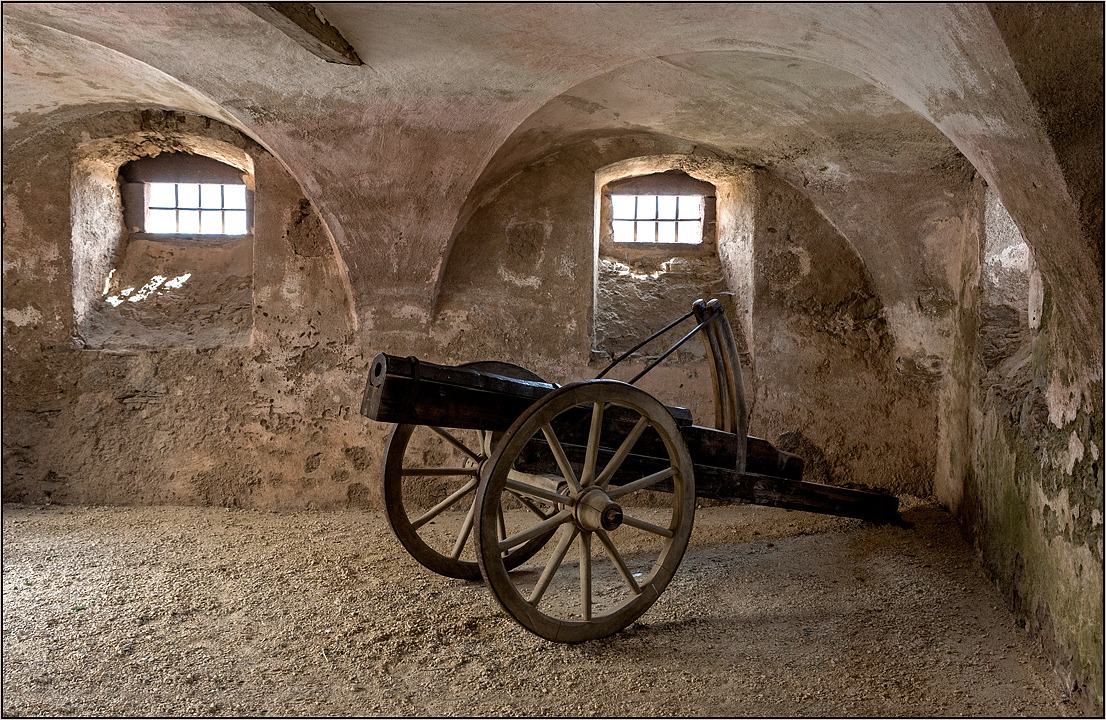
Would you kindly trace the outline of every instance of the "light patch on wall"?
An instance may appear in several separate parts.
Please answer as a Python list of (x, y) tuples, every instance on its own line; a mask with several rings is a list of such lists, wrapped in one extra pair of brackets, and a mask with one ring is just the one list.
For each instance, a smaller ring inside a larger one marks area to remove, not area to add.
[(525, 276), (517, 275), (500, 266), (496, 269), (500, 279), (520, 287), (527, 287), (536, 288), (540, 287), (541, 282), (541, 278), (534, 276)]
[[(157, 275), (153, 276), (141, 289), (130, 287), (120, 291), (118, 295), (113, 295), (105, 297), (105, 301), (115, 307), (121, 305), (124, 301), (137, 302), (154, 295), (162, 295), (166, 290), (179, 289), (191, 278), (191, 273), (186, 273), (168, 280), (165, 276)], [(108, 290), (111, 276), (105, 284), (105, 296)]]
[(28, 306), (22, 310), (8, 309), (3, 309), (2, 314), (2, 318), (5, 323), (9, 322), (19, 327), (35, 324), (42, 320), (42, 314), (32, 306)]
[(1016, 270), (1022, 272), (1028, 272), (1031, 266), (1031, 254), (1027, 245), (1023, 243), (1022, 244), (1009, 246), (993, 257), (992, 260), (1008, 270)]
[(1084, 453), (1084, 445), (1079, 439), (1076, 433), (1073, 432), (1070, 437), (1069, 443), (1066, 455), (1064, 459), (1064, 469), (1066, 474), (1071, 475), (1075, 465), (1082, 460)]
[(1049, 412), (1048, 416), (1051, 423), (1058, 428), (1062, 428), (1076, 418), (1082, 399), (1082, 388), (1077, 385), (1065, 383), (1058, 368), (1053, 370), (1052, 376), (1046, 391), (1046, 400)]
[(612, 260), (604, 258), (600, 260), (601, 264), (608, 266), (610, 270), (634, 281), (653, 280), (657, 279), (666, 272), (669, 261), (663, 263), (661, 269), (653, 272), (636, 272), (631, 266)]

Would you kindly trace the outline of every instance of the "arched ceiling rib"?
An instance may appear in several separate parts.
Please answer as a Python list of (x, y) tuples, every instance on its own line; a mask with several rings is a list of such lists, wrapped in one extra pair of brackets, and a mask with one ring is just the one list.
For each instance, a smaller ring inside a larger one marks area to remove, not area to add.
[(172, 108), (207, 116), (246, 131), (244, 126), (224, 111), (220, 105), (174, 77), (112, 49), (59, 30), (6, 17), (3, 31), (3, 116), (4, 130), (21, 137), (25, 126), (34, 131), (44, 116), (56, 117), (59, 112), (125, 105)]
[[(1075, 289), (1072, 304), (1077, 322), (1101, 317), (1099, 282), (1084, 242), (1056, 242), (1056, 237), (1079, 237), (1078, 219), (1057, 163), (987, 5), (879, 4), (464, 4), (460, 5), (325, 3), (318, 7), (365, 60), (365, 67), (332, 66), (317, 59), (240, 5), (215, 3), (99, 4), (4, 4), (4, 16), (51, 27), (98, 44), (150, 66), (210, 100), (278, 155), (307, 191), (331, 229), (347, 267), (358, 314), (372, 326), (375, 306), (388, 306), (387, 315), (425, 321), (456, 220), (484, 168), (517, 127), (552, 99), (593, 78), (642, 61), (720, 51), (744, 51), (793, 57), (833, 66), (874, 84), (935, 124), (997, 190), (1037, 253), (1042, 270)], [(108, 65), (83, 66), (60, 57), (58, 67), (69, 104), (90, 103), (97, 78), (112, 71)], [(9, 88), (27, 94), (48, 80), (26, 65), (5, 73), (5, 107)], [(180, 88), (156, 90), (163, 104), (177, 104)], [(12, 46), (9, 53), (23, 58), (33, 51)]]
[[(831, 66), (795, 58), (730, 51), (717, 51), (644, 60), (584, 82), (550, 101), (521, 124), (489, 163), (460, 214), (462, 224), (495, 187), (522, 168), (569, 145), (591, 138), (641, 132), (679, 138), (751, 165), (767, 166), (797, 186), (809, 186), (816, 201), (820, 190), (830, 191), (818, 205), (868, 263), (886, 303), (909, 302), (920, 292), (928, 292), (935, 274), (944, 272), (918, 261), (926, 252), (916, 228), (927, 220), (916, 213), (901, 213), (896, 222), (876, 200), (857, 202), (849, 186), (863, 187), (873, 182), (892, 183), (916, 174), (929, 174), (931, 185), (941, 175), (932, 169), (965, 164), (952, 143), (932, 124), (872, 84)], [(948, 207), (926, 207), (925, 212), (950, 212)], [(953, 180), (962, 185), (967, 173), (962, 170)]]

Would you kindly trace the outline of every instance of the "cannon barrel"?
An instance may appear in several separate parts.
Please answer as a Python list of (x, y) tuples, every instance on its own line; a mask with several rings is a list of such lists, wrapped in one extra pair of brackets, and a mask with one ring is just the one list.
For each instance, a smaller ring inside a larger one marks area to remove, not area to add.
[(440, 365), (409, 357), (403, 357), (380, 353), (373, 360), (362, 401), (361, 415), (380, 422), (420, 424), (469, 429), (504, 430), (534, 402), (555, 389), (557, 385), (544, 382), (520, 380), (478, 370)]

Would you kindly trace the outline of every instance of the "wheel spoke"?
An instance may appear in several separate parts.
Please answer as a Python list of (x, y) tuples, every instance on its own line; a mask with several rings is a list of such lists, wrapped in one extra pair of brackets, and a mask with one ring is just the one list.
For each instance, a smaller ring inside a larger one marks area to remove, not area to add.
[(603, 472), (596, 480), (596, 484), (603, 488), (605, 488), (640, 437), (648, 425), (647, 418), (643, 416), (637, 422), (614, 456), (609, 460)]
[(632, 526), (651, 533), (670, 538), (674, 536), (673, 530), (660, 527), (651, 523), (623, 514), (623, 524)]
[(603, 410), (603, 403), (593, 403), (591, 425), (589, 429), (589, 436), (584, 465), (580, 480), (580, 486), (590, 485), (595, 478), (595, 474), (599, 443), (602, 428)]
[(547, 519), (552, 516), (552, 513), (547, 513), (537, 506), (528, 498), (516, 492), (508, 490), (512, 496), (516, 498), (526, 506), (530, 510), (543, 519)]
[(459, 558), (473, 527), (476, 507), (476, 500), (475, 498), (466, 516), (458, 538), (452, 550), (450, 557), (455, 560)]
[(431, 520), (447, 508), (455, 503), (466, 494), (474, 489), (478, 483), (478, 477), (473, 479), (415, 520), (411, 522), (412, 528), (417, 529)]
[(497, 509), (498, 539), (502, 540), (507, 537), (506, 526), (502, 506)]
[(500, 550), (507, 550), (545, 533), (559, 525), (571, 519), (572, 513), (571, 509), (563, 509), (554, 515), (528, 529), (515, 534), (498, 543)]
[(506, 483), (507, 488), (518, 493), (545, 500), (554, 503), (563, 504), (569, 501), (567, 497), (558, 493), (548, 490), (530, 485), (516, 480), (508, 479)]
[(436, 426), (426, 426), (455, 446), (474, 460), (479, 462), (481, 458), (478, 454), (471, 450), (458, 439), (446, 430)]
[(605, 550), (623, 578), (635, 594), (641, 594), (641, 589), (618, 551), (614, 545), (608, 533), (601, 529), (597, 531), (597, 535)]
[(566, 530), (545, 567), (538, 581), (526, 601), (532, 605), (536, 606), (544, 594), (557, 570), (560, 566), (572, 543), (579, 531), (575, 526), (567, 525)]
[(590, 545), (591, 533), (583, 532), (580, 536), (580, 595), (583, 619), (587, 622), (591, 620), (592, 611), (591, 600), (591, 558)]
[(644, 489), (664, 480), (673, 477), (676, 473), (676, 467), (671, 467), (657, 472), (633, 482), (624, 485), (612, 487), (607, 493), (608, 497), (614, 499), (638, 490)]
[(577, 494), (580, 490), (580, 484), (577, 480), (575, 474), (559, 440), (550, 425), (546, 424), (541, 429), (561, 471), (573, 492)]
[(400, 474), (403, 476), (479, 476), (479, 469), (475, 467), (461, 468), (439, 468), (417, 467), (409, 467), (401, 469)]

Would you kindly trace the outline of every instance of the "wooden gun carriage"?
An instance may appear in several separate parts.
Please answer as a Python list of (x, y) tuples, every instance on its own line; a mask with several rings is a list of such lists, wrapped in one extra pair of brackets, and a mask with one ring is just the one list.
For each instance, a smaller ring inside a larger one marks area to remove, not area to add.
[[(624, 353), (593, 379), (557, 386), (514, 364), (490, 361), (451, 367), (380, 353), (373, 361), (360, 413), (376, 421), (396, 423), (387, 442), (381, 484), (386, 516), (397, 537), (414, 558), (434, 572), (461, 579), (484, 579), (500, 606), (525, 628), (553, 641), (576, 642), (607, 636), (629, 625), (650, 607), (671, 580), (687, 546), (698, 496), (890, 522), (898, 519), (897, 498), (887, 493), (803, 482), (803, 460), (749, 434), (740, 363), (731, 327), (718, 300), (698, 301), (688, 313)], [(688, 409), (666, 406), (633, 384), (696, 334), (701, 334), (711, 372), (715, 406), (715, 429), (695, 425)], [(611, 369), (652, 340), (693, 316), (698, 325), (627, 383), (603, 378)]]

